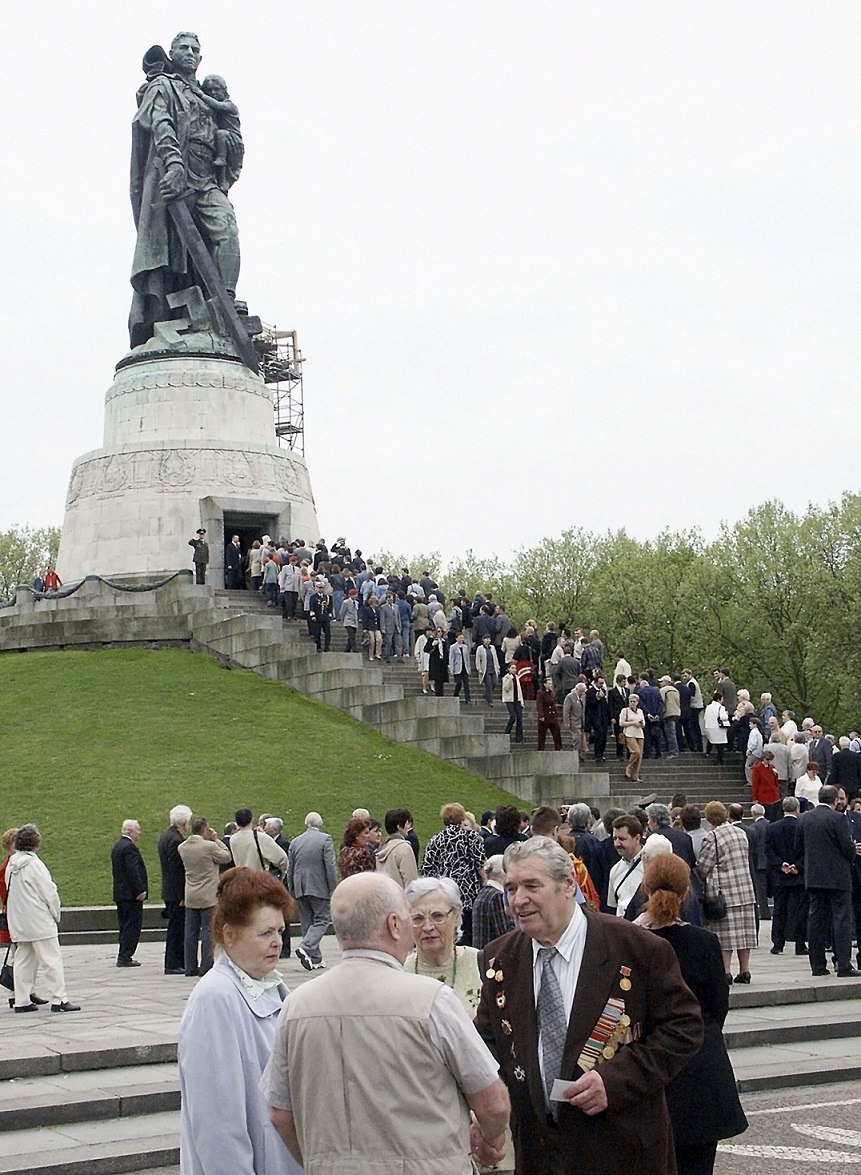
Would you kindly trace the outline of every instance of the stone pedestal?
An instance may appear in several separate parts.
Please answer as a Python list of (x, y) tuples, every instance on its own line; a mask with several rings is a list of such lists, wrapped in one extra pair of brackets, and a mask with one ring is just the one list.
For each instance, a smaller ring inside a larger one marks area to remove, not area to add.
[(305, 459), (276, 445), (272, 396), (262, 379), (238, 362), (228, 358), (181, 356), (148, 358), (120, 368), (106, 396), (104, 447), (81, 456), (74, 464), (69, 486), (57, 571), (66, 583), (89, 575), (147, 579), (191, 565), (190, 541), (198, 527), (205, 527), (210, 547), (209, 583), (222, 585), (224, 527), (252, 527), (275, 538), (300, 536), (313, 542), (319, 528)]

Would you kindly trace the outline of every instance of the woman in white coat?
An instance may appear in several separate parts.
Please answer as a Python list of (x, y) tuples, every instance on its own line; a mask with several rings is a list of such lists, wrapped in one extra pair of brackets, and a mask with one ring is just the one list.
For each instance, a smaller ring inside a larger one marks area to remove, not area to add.
[(15, 840), (15, 851), (9, 861), (6, 872), (7, 893), (6, 910), (10, 937), (16, 945), (14, 965), (15, 995), (14, 1009), (17, 1014), (38, 1011), (38, 1005), (31, 998), (38, 970), (42, 972), (53, 1012), (70, 1012), (80, 1010), (80, 1006), (69, 1002), (66, 993), (63, 964), (58, 935), (61, 907), (57, 889), (46, 866), (37, 855), (42, 836), (35, 824), (26, 824), (18, 830)]
[(722, 765), (724, 752), (728, 739), (728, 731), (730, 720), (726, 709), (722, 702), (720, 692), (714, 692), (711, 703), (705, 708), (704, 721), (706, 738), (708, 746), (707, 754), (710, 754), (712, 744), (716, 749), (717, 763)]
[(239, 866), (222, 875), (212, 922), (212, 936), (219, 954), (213, 967), (198, 983), (188, 1001), (179, 1029), (178, 1055), (181, 1092), (181, 1169), (184, 1175), (301, 1175), (302, 1168), (295, 1162), (269, 1120), (268, 1107), (258, 1085), (275, 1043), (277, 1022), (287, 990), (277, 970), (289, 897), (281, 881), (268, 873)]

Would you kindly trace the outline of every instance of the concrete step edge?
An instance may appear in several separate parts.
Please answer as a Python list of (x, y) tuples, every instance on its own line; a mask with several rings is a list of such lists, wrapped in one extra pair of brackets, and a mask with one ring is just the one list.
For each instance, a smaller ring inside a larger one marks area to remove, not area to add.
[[(801, 1087), (855, 1081), (861, 1078), (861, 1064), (855, 1061), (842, 1062), (830, 1060), (799, 1069), (785, 1070), (775, 1066), (736, 1075), (738, 1092), (747, 1093), (766, 1090), (771, 1091), (781, 1088)], [(735, 1068), (735, 1060), (731, 1054), (730, 1058)]]
[(80, 1145), (45, 1153), (14, 1156), (0, 1156), (0, 1175), (124, 1175), (128, 1173), (173, 1166), (179, 1163), (179, 1141), (171, 1139), (156, 1140), (146, 1139), (123, 1139), (115, 1141)]
[(14, 1088), (7, 1090), (0, 1106), (0, 1133), (13, 1130), (30, 1129), (81, 1122), (122, 1118), (180, 1110), (180, 1092), (178, 1077), (174, 1080), (112, 1091), (94, 1090), (76, 1092), (71, 1095), (57, 1088), (34, 1095), (16, 1098)]

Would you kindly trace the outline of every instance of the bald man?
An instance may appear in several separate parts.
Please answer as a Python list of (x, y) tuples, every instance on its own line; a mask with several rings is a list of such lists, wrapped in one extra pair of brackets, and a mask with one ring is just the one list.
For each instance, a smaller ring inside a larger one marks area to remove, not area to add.
[[(495, 1061), (452, 990), (434, 979), (406, 973), (402, 966), (415, 941), (405, 892), (390, 878), (366, 872), (343, 880), (332, 896), (331, 915), (344, 956), (338, 967), (292, 993), (282, 1011), (274, 1054), (266, 1075), (271, 1120), (291, 1153), (309, 1175), (320, 1169), (369, 1170), (378, 1158), (422, 1170), (423, 1175), (471, 1175), (471, 1153), (478, 1163), (491, 1164), (501, 1161), (510, 1102)], [(410, 1047), (393, 1047), (394, 1027)], [(477, 1120), (470, 1131), (470, 1109)]]

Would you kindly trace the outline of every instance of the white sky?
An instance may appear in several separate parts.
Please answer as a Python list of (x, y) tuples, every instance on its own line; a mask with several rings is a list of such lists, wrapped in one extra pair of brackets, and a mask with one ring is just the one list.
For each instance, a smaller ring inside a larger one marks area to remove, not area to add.
[(102, 443), (104, 393), (127, 346), (128, 278), (135, 234), (127, 195), (130, 128), (143, 51), (185, 27), (200, 34), (205, 72), (223, 73), (242, 116), (247, 158), (234, 198), (244, 257), (239, 293), (263, 319), (298, 331), (305, 356), (306, 451), (324, 537), (342, 534), (365, 550), (506, 553), (572, 525), (652, 536), (663, 527), (715, 529), (771, 496), (798, 510), (859, 488), (859, 225), (861, 221), (861, 5), (850, 3), (622, 3), (363, 0), (139, 3), (38, 1), (4, 6), (3, 177), (0, 193), (3, 455), (0, 471), (0, 526), (60, 524), (72, 460)]

